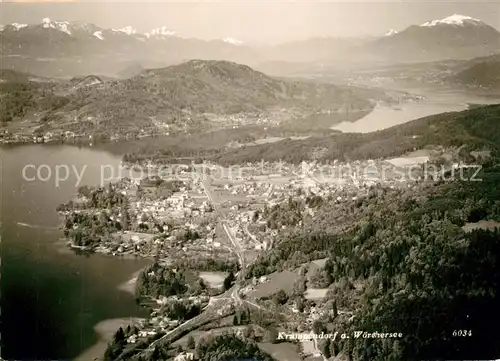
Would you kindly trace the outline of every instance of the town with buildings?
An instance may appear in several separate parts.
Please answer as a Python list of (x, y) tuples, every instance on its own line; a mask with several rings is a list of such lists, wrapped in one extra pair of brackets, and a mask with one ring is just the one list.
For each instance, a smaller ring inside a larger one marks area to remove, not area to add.
[[(74, 236), (84, 225), (74, 222), (66, 229), (72, 248), (128, 257), (145, 257), (167, 266), (181, 263), (195, 265), (211, 259), (224, 264), (239, 265), (240, 272), (261, 254), (271, 249), (279, 232), (262, 217), (263, 212), (290, 199), (305, 200), (314, 197), (323, 197), (338, 203), (353, 201), (369, 192), (372, 187), (379, 185), (392, 188), (407, 188), (416, 183), (404, 177), (400, 160), (370, 160), (345, 163), (337, 161), (327, 165), (309, 161), (296, 165), (279, 162), (248, 163), (238, 167), (223, 167), (210, 163), (172, 166), (167, 172), (165, 166), (150, 161), (140, 166), (147, 169), (147, 178), (134, 178), (132, 170), (138, 165), (123, 164), (130, 176), (103, 187), (100, 197), (120, 200), (102, 215), (102, 209), (92, 208), (91, 203), (98, 204), (97, 197), (90, 189), (82, 190), (70, 209), (62, 207), (60, 212), (67, 219), (83, 213), (94, 214), (94, 219), (104, 217), (108, 225), (118, 223), (127, 227), (114, 228), (96, 242), (79, 243), (80, 239)], [(153, 297), (149, 302), (152, 312), (150, 318), (135, 325), (137, 331), (126, 338), (131, 347), (141, 343), (176, 342), (187, 332), (212, 324), (223, 317), (231, 328), (231, 316), (240, 309), (250, 308), (257, 311), (273, 310), (286, 319), (286, 331), (310, 331), (316, 321), (330, 317), (333, 309), (323, 301), (329, 289), (317, 289), (307, 280), (318, 266), (312, 261), (294, 272), (288, 271), (246, 280), (239, 277), (229, 284), (225, 284), (228, 272), (199, 272), (197, 276), (208, 286), (190, 294)], [(281, 304), (273, 301), (278, 291), (292, 290), (301, 278), (305, 285), (302, 291), (303, 302), (285, 302)], [(181, 303), (185, 309), (196, 307), (196, 312), (188, 319), (169, 314), (167, 306)], [(303, 339), (300, 346), (308, 357), (321, 357), (316, 341)], [(314, 206), (305, 205), (305, 214), (314, 217)], [(336, 310), (340, 315), (351, 317), (347, 310)], [(410, 158), (407, 162), (422, 162), (420, 158)]]

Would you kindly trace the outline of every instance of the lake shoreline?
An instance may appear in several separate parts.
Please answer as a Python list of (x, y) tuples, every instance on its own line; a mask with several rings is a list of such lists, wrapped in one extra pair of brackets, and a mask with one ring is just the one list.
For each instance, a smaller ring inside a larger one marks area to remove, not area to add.
[(422, 118), (438, 114), (463, 111), (468, 109), (468, 105), (464, 102), (451, 102), (439, 101), (432, 98), (417, 102), (406, 102), (398, 105), (398, 106), (378, 104), (372, 111), (364, 117), (354, 122), (342, 122), (331, 127), (330, 130), (345, 133), (371, 133), (397, 126)]
[(105, 352), (109, 342), (110, 342), (117, 331), (121, 327), (123, 328), (145, 319), (134, 317), (129, 317), (127, 318), (118, 318), (105, 320), (98, 323), (94, 326), (94, 331), (98, 336), (99, 341), (72, 360), (76, 361), (103, 360)]
[[(3, 221), (4, 240), (9, 266), (2, 268), (3, 275), (2, 291), (15, 297), (5, 298), (2, 307), (4, 328), (10, 331), (5, 335), (3, 351), (6, 359), (66, 359), (92, 360), (96, 357), (102, 357), (106, 348), (109, 336), (103, 335), (101, 328), (103, 320), (123, 318), (118, 324), (111, 323), (109, 334), (114, 335), (120, 324), (128, 323), (136, 317), (142, 318), (149, 317), (149, 313), (136, 302), (131, 292), (121, 292), (117, 287), (139, 270), (153, 262), (145, 257), (115, 256), (98, 253), (90, 254), (68, 247), (60, 230), (61, 216), (55, 211), (58, 205), (74, 198), (79, 186), (93, 187), (100, 184), (102, 167), (119, 167), (122, 158), (108, 151), (69, 145), (29, 144), (24, 146), (0, 146), (4, 168), (9, 170), (9, 176), (4, 179), (3, 201), (6, 210)], [(52, 170), (52, 178), (45, 180), (32, 181), (25, 178), (36, 174), (36, 167), (42, 167)], [(66, 164), (72, 171), (60, 174), (63, 181), (56, 183), (54, 169)], [(57, 316), (47, 312), (47, 305), (56, 305)], [(33, 168), (26, 174), (22, 175), (28, 159)], [(35, 323), (44, 324), (44, 333), (31, 326)], [(31, 294), (40, 294), (40, 301), (33, 300)], [(84, 351), (87, 356), (93, 352), (94, 357), (80, 356)], [(26, 308), (33, 310), (27, 313)], [(20, 319), (17, 315), (24, 314)]]
[(122, 284), (118, 285), (117, 289), (121, 291), (126, 292), (132, 295), (133, 296), (135, 296), (135, 291), (137, 283), (138, 278), (141, 273), (147, 266), (133, 273), (130, 279)]
[[(471, 105), (483, 106), (494, 104), (500, 102), (500, 98), (498, 95), (485, 97), (485, 94), (475, 93), (443, 91), (441, 92), (435, 90), (430, 92), (420, 92), (425, 94), (425, 98), (419, 101), (405, 101), (397, 105), (377, 104), (372, 111), (362, 118), (352, 122), (341, 122), (331, 127), (330, 130), (346, 134), (349, 133), (370, 133), (386, 129), (407, 123), (418, 119), (440, 114), (465, 111), (471, 109)], [(412, 89), (413, 94), (419, 89)]]
[[(135, 323), (145, 319), (144, 318), (132, 317), (125, 317), (121, 318), (116, 318), (104, 320), (96, 324), (93, 328), (98, 337), (98, 342), (83, 352), (72, 361), (103, 360), (104, 354), (109, 343), (113, 338), (114, 335), (120, 327), (124, 328)], [(117, 289), (135, 296), (135, 290), (138, 278), (140, 274), (147, 266), (137, 271), (132, 274), (130, 279), (118, 285)]]

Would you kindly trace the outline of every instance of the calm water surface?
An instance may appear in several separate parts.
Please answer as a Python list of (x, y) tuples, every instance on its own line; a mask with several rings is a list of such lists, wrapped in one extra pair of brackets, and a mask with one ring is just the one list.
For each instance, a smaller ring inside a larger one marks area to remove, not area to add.
[[(41, 174), (46, 177), (50, 168), (54, 173), (56, 165), (67, 165), (81, 173), (84, 168), (82, 184), (95, 185), (100, 183), (101, 165), (117, 167), (121, 158), (102, 151), (66, 146), (29, 145), (11, 148), (0, 148), (0, 157), (2, 164), (0, 202), (0, 218), (2, 222), (1, 261), (1, 330), (2, 358), (13, 360), (40, 360), (71, 359), (98, 341), (92, 327), (100, 321), (111, 318), (135, 316), (145, 316), (145, 311), (139, 308), (131, 295), (117, 289), (118, 285), (128, 280), (133, 273), (147, 264), (146, 260), (126, 260), (101, 255), (77, 256), (60, 243), (61, 233), (57, 228), (60, 219), (55, 211), (58, 204), (67, 201), (76, 195), (77, 187), (76, 177), (72, 170), (67, 181), (61, 182), (57, 188), (54, 177), (44, 181), (28, 181), (23, 179), (22, 171), (25, 165), (48, 165)], [(31, 167), (26, 174), (32, 178), (37, 172)]]
[(500, 98), (494, 99), (462, 92), (454, 92), (448, 91), (446, 92), (432, 93), (428, 94), (425, 100), (418, 102), (406, 102), (396, 106), (389, 106), (379, 105), (369, 114), (355, 122), (343, 122), (332, 127), (332, 129), (344, 132), (357, 133), (368, 133), (388, 128), (408, 122), (415, 119), (446, 112), (462, 111), (468, 108), (468, 103), (474, 103), (487, 104), (500, 103)]

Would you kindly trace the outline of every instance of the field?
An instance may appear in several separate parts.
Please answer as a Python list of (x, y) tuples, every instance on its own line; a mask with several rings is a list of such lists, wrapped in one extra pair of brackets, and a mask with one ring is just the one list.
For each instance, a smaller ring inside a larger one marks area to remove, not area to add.
[(326, 257), (325, 259), (321, 259), (312, 261), (307, 264), (303, 265), (307, 267), (307, 278), (310, 282), (311, 277), (319, 270), (323, 269), (326, 263), (327, 259)]
[(478, 229), (488, 230), (492, 230), (496, 228), (500, 228), (500, 224), (499, 222), (483, 220), (476, 223), (468, 223), (466, 224), (462, 227), (464, 231), (469, 232)]
[(217, 223), (216, 227), (215, 228), (215, 235), (214, 240), (215, 242), (219, 242), (221, 245), (232, 246), (232, 244), (222, 226), (220, 223)]
[(244, 203), (249, 200), (248, 199), (245, 194), (234, 195), (229, 192), (230, 191), (220, 190), (219, 190), (212, 191), (217, 198), (218, 199), (220, 199), (224, 201), (228, 201), (232, 202), (232, 204), (240, 203)]
[(429, 156), (411, 157), (407, 156), (409, 157), (405, 157), (393, 158), (386, 161), (397, 167), (406, 167), (415, 165), (420, 164), (424, 164), (429, 160)]
[(264, 138), (256, 139), (256, 140), (252, 142), (240, 144), (243, 146), (248, 146), (264, 144), (269, 143), (273, 143), (278, 142), (285, 139), (286, 138), (278, 137), (268, 137)]
[(189, 337), (192, 336), (197, 343), (199, 339), (211, 337), (228, 333), (236, 332), (238, 330), (243, 330), (246, 326), (232, 326), (230, 327), (223, 327), (209, 330), (205, 331), (197, 330), (191, 332), (185, 335), (181, 338), (173, 343), (172, 345), (176, 346), (181, 345), (185, 348)]
[(304, 355), (314, 355), (317, 351), (315, 347), (314, 342), (313, 340), (301, 340), (302, 351)]
[(246, 250), (245, 253), (245, 258), (248, 263), (250, 263), (254, 261), (258, 256), (260, 252), (253, 250)]
[(294, 284), (298, 277), (298, 271), (286, 271), (273, 273), (268, 276), (268, 281), (264, 283), (257, 285), (253, 291), (248, 295), (252, 297), (259, 298), (268, 297), (274, 294), (281, 289), (288, 291), (293, 290)]
[(226, 273), (222, 272), (201, 272), (199, 275), (208, 286), (212, 288), (218, 288), (222, 287), (224, 280), (227, 275)]
[(252, 181), (261, 182), (263, 182), (269, 185), (270, 184), (281, 185), (285, 184), (289, 184), (292, 179), (290, 176), (281, 176), (281, 174), (277, 173), (276, 174), (276, 175), (269, 176), (271, 175), (264, 175), (254, 176), (252, 177)]
[(297, 349), (298, 346), (292, 343), (283, 342), (278, 344), (264, 343), (260, 343), (258, 344), (261, 349), (269, 354), (278, 361), (303, 361)]
[(136, 243), (142, 241), (151, 242), (152, 240), (155, 236), (154, 234), (144, 233), (126, 231), (121, 234), (121, 240), (124, 242), (132, 242)]
[(310, 263), (311, 266), (315, 266), (319, 268), (323, 268), (325, 265), (328, 258), (323, 258), (325, 259), (320, 259), (312, 261)]
[[(329, 259), (325, 258), (324, 259), (320, 259), (312, 261), (305, 265), (307, 268), (307, 280), (310, 282), (315, 273), (319, 271), (325, 267), (326, 261)], [(329, 288), (323, 288), (321, 289), (317, 288), (313, 288), (308, 286), (306, 291), (304, 297), (309, 300), (321, 300), (325, 298)]]
[(325, 298), (327, 294), (328, 290), (328, 288), (320, 289), (308, 288), (305, 293), (305, 298), (309, 300), (321, 300)]

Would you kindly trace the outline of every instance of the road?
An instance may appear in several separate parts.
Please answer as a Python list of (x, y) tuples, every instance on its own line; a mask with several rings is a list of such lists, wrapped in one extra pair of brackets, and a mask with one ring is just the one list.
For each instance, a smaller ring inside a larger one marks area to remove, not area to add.
[[(233, 250), (237, 255), (241, 270), (245, 270), (245, 262), (243, 253), (243, 249), (241, 245), (238, 240), (234, 237), (226, 221), (222, 220), (220, 222), (224, 230), (233, 247)], [(201, 180), (201, 184), (206, 195), (218, 216), (221, 217), (219, 204), (214, 200), (214, 196), (211, 189), (209, 181), (206, 179)], [(236, 305), (241, 305), (242, 301), (238, 293), (240, 286), (237, 280), (231, 292), (230, 297), (234, 300)]]
[[(232, 289), (219, 296), (211, 298), (208, 305), (204, 309), (201, 314), (187, 321), (180, 325), (149, 345), (147, 350), (152, 352), (155, 346), (164, 343), (171, 343), (186, 333), (204, 324), (211, 322), (220, 317), (217, 311), (228, 305), (228, 300), (233, 300), (235, 306), (239, 306), (245, 303), (259, 309), (264, 309), (262, 306), (247, 300), (242, 299), (238, 293), (241, 287), (240, 282), (241, 273), (236, 281)], [(240, 269), (244, 270), (246, 266), (243, 247), (231, 232), (230, 228), (225, 220), (221, 220), (221, 224), (227, 236), (231, 243), (240, 263)], [(214, 198), (207, 180), (202, 180), (201, 183), (205, 193), (214, 208), (215, 212), (219, 212), (219, 205), (214, 202)]]
[(245, 299), (246, 300), (243, 300), (245, 303), (259, 309), (260, 310), (265, 310), (265, 308), (255, 303)]
[[(240, 276), (236, 281), (231, 291), (230, 296), (234, 301), (237, 306), (241, 305), (244, 303), (248, 304), (259, 309), (264, 309), (257, 304), (241, 298), (239, 294), (241, 277), (246, 267), (246, 261), (244, 255), (244, 250), (238, 239), (233, 235), (229, 226), (225, 220), (221, 220), (221, 224), (229, 240), (233, 247), (233, 249), (237, 256), (240, 266)], [(216, 212), (218, 211), (218, 204), (214, 203), (210, 185), (207, 180), (203, 180), (202, 185), (205, 193), (211, 202)], [(257, 243), (258, 243), (257, 239), (249, 233), (248, 229), (246, 229), (247, 234)]]
[[(244, 270), (246, 266), (245, 260), (242, 247), (238, 240), (232, 234), (227, 224), (223, 221), (223, 227), (228, 237), (235, 248), (235, 252), (237, 253), (239, 261), (241, 266), (241, 270)], [(240, 278), (236, 282), (231, 293), (231, 297), (233, 298), (237, 306), (239, 306), (245, 303), (256, 308), (260, 310), (265, 310), (263, 307), (255, 303), (245, 299), (242, 299), (238, 293), (241, 287), (239, 283), (241, 277), (237, 277)]]
[(152, 352), (157, 345), (174, 342), (186, 333), (203, 325), (214, 321), (222, 316), (217, 311), (227, 305), (227, 297), (212, 297), (209, 303), (198, 316), (188, 320), (174, 329), (166, 333), (165, 335), (151, 343), (146, 350)]
[(238, 293), (240, 288), (239, 281), (245, 269), (245, 261), (242, 247), (238, 240), (234, 237), (229, 227), (225, 221), (221, 221), (224, 230), (227, 236), (234, 247), (234, 250), (237, 255), (240, 266), (240, 274), (237, 279), (233, 288), (231, 295), (237, 305), (241, 305), (243, 301)]
[(250, 231), (248, 229), (249, 223), (246, 223), (244, 227), (244, 230), (246, 234), (250, 237), (255, 244), (260, 244), (260, 243), (254, 235), (250, 233)]
[(228, 238), (234, 247), (234, 250), (238, 257), (239, 262), (243, 271), (244, 268), (244, 260), (243, 249), (238, 239), (234, 237), (229, 226), (228, 225), (226, 221), (221, 221), (224, 230)]
[[(238, 294), (239, 288), (237, 283), (229, 293), (227, 292), (217, 297), (211, 297), (208, 304), (199, 315), (185, 322), (174, 329), (166, 333), (165, 335), (151, 343), (146, 350), (152, 352), (156, 345), (173, 342), (186, 333), (206, 323), (208, 323), (220, 317), (217, 311), (228, 305), (228, 300), (233, 300), (236, 305), (240, 305), (242, 301)], [(214, 197), (211, 191), (209, 182), (205, 179), (199, 181), (207, 197), (214, 208), (215, 212), (219, 211), (219, 205), (214, 201)], [(222, 226), (232, 243), (241, 265), (243, 259), (241, 251), (228, 229), (226, 224), (222, 221)]]
[(213, 194), (212, 193), (210, 187), (210, 185), (206, 179), (204, 179), (200, 182), (202, 186), (204, 191), (210, 202), (213, 206), (215, 208), (217, 208), (218, 204), (215, 203)]

